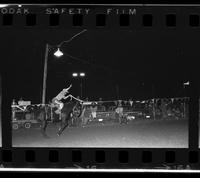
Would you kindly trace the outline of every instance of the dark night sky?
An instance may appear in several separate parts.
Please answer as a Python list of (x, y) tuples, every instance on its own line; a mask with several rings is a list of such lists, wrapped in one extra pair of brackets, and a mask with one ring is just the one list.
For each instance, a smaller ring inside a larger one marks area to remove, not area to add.
[[(83, 82), (84, 87), (83, 96), (95, 99), (101, 97), (104, 99), (109, 99), (116, 98), (116, 85), (119, 85), (119, 93), (122, 98), (139, 98), (152, 97), (152, 84), (154, 84), (154, 95), (162, 97), (165, 96), (179, 96), (183, 95), (182, 82), (188, 80), (190, 76), (198, 67), (198, 61), (200, 58), (200, 50), (199, 46), (200, 36), (198, 31), (194, 31), (188, 35), (186, 30), (177, 31), (175, 30), (162, 31), (152, 30), (102, 30), (96, 30), (88, 29), (88, 31), (76, 38), (69, 44), (62, 45), (62, 51), (92, 63), (90, 65), (78, 62), (65, 55), (59, 59), (53, 56), (54, 49), (49, 52), (47, 98), (49, 99), (56, 95), (61, 89), (67, 86), (72, 82), (73, 83), (72, 94), (76, 96), (80, 94), (79, 80), (72, 80), (71, 73), (84, 71), (86, 76)], [(9, 82), (9, 86), (14, 98), (19, 99), (22, 95), (23, 99), (32, 100), (34, 104), (40, 102), (41, 98), (42, 81), (45, 46), (47, 42), (53, 46), (64, 40), (68, 39), (76, 33), (82, 31), (79, 29), (31, 29), (15, 29), (17, 30), (1, 29), (1, 41), (0, 45), (1, 55), (1, 62), (3, 62), (7, 73), (7, 79)], [(100, 66), (106, 66), (104, 69)]]

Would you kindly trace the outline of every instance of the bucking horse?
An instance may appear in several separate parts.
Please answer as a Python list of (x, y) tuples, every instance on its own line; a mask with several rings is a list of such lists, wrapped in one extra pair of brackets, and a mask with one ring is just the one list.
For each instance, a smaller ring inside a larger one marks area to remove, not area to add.
[[(82, 112), (82, 106), (80, 102), (80, 101), (74, 99), (68, 102), (65, 102), (61, 110), (60, 111), (60, 116), (59, 123), (60, 121), (59, 129), (57, 133), (58, 137), (59, 136), (62, 134), (65, 129), (65, 128), (69, 126), (70, 121), (72, 121), (72, 119), (78, 119)], [(41, 130), (42, 134), (44, 137), (48, 138), (46, 131), (49, 122), (48, 120), (51, 116), (50, 117), (51, 110), (50, 112), (50, 107), (46, 106), (44, 106), (40, 108), (40, 110), (37, 115), (38, 115), (38, 117), (41, 122)], [(54, 121), (54, 116), (53, 119)]]

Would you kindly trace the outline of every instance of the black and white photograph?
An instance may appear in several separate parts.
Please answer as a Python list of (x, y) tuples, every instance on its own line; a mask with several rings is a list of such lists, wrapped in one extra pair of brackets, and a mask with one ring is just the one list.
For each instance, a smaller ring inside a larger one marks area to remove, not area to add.
[(12, 91), (12, 102), (10, 106), (12, 113), (10, 120), (12, 127), (12, 147), (68, 147), (143, 148), (188, 148), (188, 121), (189, 113), (188, 109), (189, 99), (187, 90), (190, 84), (188, 70), (189, 65), (185, 59), (199, 56), (198, 47), (192, 49), (190, 41), (197, 40), (198, 36), (189, 37), (172, 30), (167, 31), (118, 29), (72, 29), (17, 29), (13, 30), (5, 29), (2, 36), (1, 51), (5, 59), (10, 65), (10, 71), (9, 78)]
[[(5, 27), (0, 29), (2, 33), (0, 47), (1, 55), (7, 67), (7, 79), (12, 100), (10, 104), (11, 118), (6, 119), (12, 126), (12, 147), (54, 147), (59, 148), (78, 147), (125, 148), (188, 148), (189, 110), (190, 94), (189, 96), (190, 81), (193, 70), (197, 68), (197, 62), (200, 57), (198, 44), (200, 40), (199, 31), (192, 29), (175, 29), (171, 20), (167, 27), (158, 26), (152, 29), (147, 21), (140, 28), (138, 24), (131, 28), (110, 26), (109, 28), (73, 27), (60, 28), (56, 27), (19, 27), (13, 28)], [(110, 18), (110, 12), (115, 13), (114, 9), (107, 10), (106, 18)], [(152, 16), (147, 14), (144, 18), (148, 19)], [(134, 15), (138, 23), (137, 15), (135, 10)], [(91, 12), (85, 9), (85, 15)], [(173, 19), (173, 14), (167, 17)], [(49, 13), (52, 8), (47, 8)], [(122, 12), (118, 9), (117, 13)]]

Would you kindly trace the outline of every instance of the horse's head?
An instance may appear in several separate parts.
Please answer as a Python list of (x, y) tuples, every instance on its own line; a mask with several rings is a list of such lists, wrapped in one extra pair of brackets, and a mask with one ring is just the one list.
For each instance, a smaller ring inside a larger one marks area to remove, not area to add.
[(64, 103), (64, 105), (61, 111), (61, 112), (66, 113), (73, 113), (79, 111), (79, 113), (80, 113), (82, 109), (81, 110), (81, 105), (79, 101), (75, 100), (71, 100), (71, 101)]
[(62, 110), (69, 109), (73, 108), (77, 103), (77, 101), (71, 100), (72, 101), (65, 102), (63, 107)]

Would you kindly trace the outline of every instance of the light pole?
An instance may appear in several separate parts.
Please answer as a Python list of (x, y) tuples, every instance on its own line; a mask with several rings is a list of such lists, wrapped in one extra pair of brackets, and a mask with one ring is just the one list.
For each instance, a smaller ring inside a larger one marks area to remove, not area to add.
[(117, 99), (119, 100), (119, 85), (117, 83), (116, 88)]
[[(184, 96), (184, 103), (182, 104), (184, 104), (183, 108), (184, 106), (183, 110), (184, 108), (183, 114), (184, 119), (186, 115), (186, 106), (185, 101), (186, 103), (185, 99), (186, 101), (185, 97), (187, 96)], [(188, 82), (183, 83), (184, 95), (186, 95), (185, 87), (189, 85), (190, 84), (189, 80)]]
[(156, 117), (156, 113), (155, 102), (155, 96), (154, 89), (155, 91), (154, 87), (154, 84), (152, 84), (152, 91), (153, 105), (153, 117), (155, 121)]
[[(47, 42), (45, 50), (44, 70), (43, 73), (43, 84), (42, 99), (42, 104), (45, 104), (46, 96), (46, 87), (47, 75), (48, 71), (47, 73), (48, 67), (48, 58), (49, 50), (54, 46), (50, 46)], [(53, 54), (57, 57), (60, 57), (64, 54), (60, 51), (59, 47), (58, 50)]]
[(46, 100), (46, 88), (47, 78), (48, 62), (48, 58), (49, 50), (54, 47), (58, 48), (57, 49), (57, 50), (54, 54), (54, 56), (59, 57), (63, 56), (64, 55), (62, 51), (60, 51), (60, 47), (65, 43), (67, 43), (71, 42), (74, 38), (88, 30), (85, 29), (80, 32), (71, 37), (70, 39), (66, 41), (62, 41), (62, 42), (55, 46), (49, 45), (48, 43), (46, 44), (45, 53), (44, 65), (43, 78), (43, 82), (42, 97), (42, 104), (45, 104)]
[(43, 79), (43, 84), (42, 99), (42, 104), (45, 104), (46, 92), (46, 86), (47, 74), (47, 70), (48, 58), (49, 46), (47, 42), (45, 50), (45, 59), (44, 64)]
[(80, 75), (80, 79), (81, 93), (81, 99), (83, 96), (83, 78), (85, 77), (85, 73), (81, 72), (83, 73), (78, 74)]
[(83, 72), (79, 73), (72, 73), (72, 77), (76, 78), (80, 78), (80, 96), (82, 99), (83, 95), (83, 81), (82, 81), (85, 76), (85, 73)]

